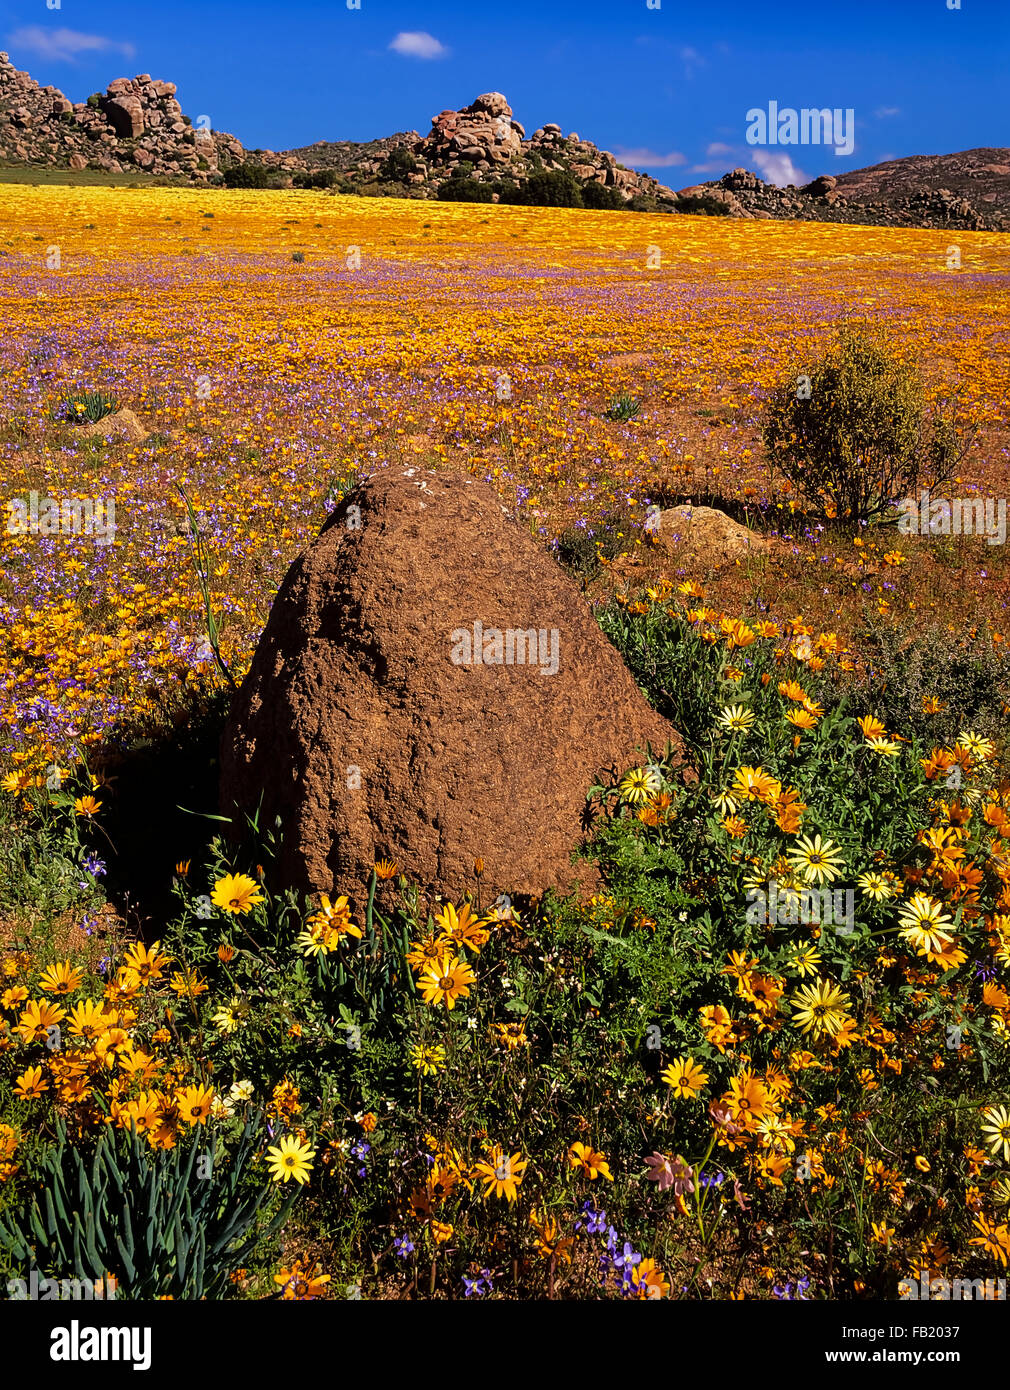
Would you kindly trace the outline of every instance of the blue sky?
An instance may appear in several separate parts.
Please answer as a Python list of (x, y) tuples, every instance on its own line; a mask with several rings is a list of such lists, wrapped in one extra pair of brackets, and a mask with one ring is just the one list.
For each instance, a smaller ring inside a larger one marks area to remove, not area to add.
[[(780, 183), (868, 165), (890, 158), (1010, 144), (1010, 2), (1006, 0), (924, 0), (713, 0), (708, 4), (637, 0), (519, 0), (481, 5), (474, 0), (360, 0), (360, 10), (348, 10), (346, 0), (242, 0), (180, 0), (152, 5), (123, 0), (49, 0), (0, 0), (0, 42), (18, 66), (80, 101), (116, 77), (144, 72), (176, 82), (184, 110), (238, 136), (247, 147), (291, 148), (321, 139), (364, 139), (412, 128), (426, 134), (432, 116), (488, 90), (504, 91), (527, 131), (553, 120), (677, 188), (716, 176), (740, 163)], [(759, 148), (746, 144), (747, 112), (772, 101), (782, 107), (852, 109), (856, 146), (848, 157), (822, 147)]]

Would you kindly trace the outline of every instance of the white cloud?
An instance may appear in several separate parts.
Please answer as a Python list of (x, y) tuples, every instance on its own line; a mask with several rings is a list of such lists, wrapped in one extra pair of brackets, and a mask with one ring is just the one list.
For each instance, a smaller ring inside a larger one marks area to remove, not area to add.
[(627, 149), (617, 146), (615, 152), (621, 163), (634, 167), (638, 166), (653, 167), (673, 167), (682, 165), (686, 163), (686, 157), (681, 153), (674, 151), (662, 155), (648, 148), (641, 148)]
[(715, 142), (706, 147), (707, 162), (692, 164), (690, 172), (722, 175), (737, 167), (747, 168), (758, 171), (765, 181), (781, 187), (791, 183), (799, 187), (810, 181), (805, 173), (795, 166), (787, 154), (753, 147), (746, 148)]
[(712, 142), (706, 148), (706, 162), (697, 163), (691, 166), (690, 172), (699, 173), (717, 173), (721, 174), (727, 172), (731, 166), (730, 157), (735, 158), (734, 146), (720, 142)]
[(449, 49), (427, 32), (399, 32), (391, 42), (389, 48), (401, 55), (427, 60), (448, 56)]
[(685, 77), (689, 79), (694, 76), (694, 70), (706, 67), (706, 62), (693, 47), (685, 46), (680, 49), (680, 56), (683, 62)]
[(26, 26), (16, 30), (6, 36), (8, 47), (13, 52), (25, 51), (41, 59), (49, 61), (75, 63), (81, 54), (96, 52), (117, 52), (126, 57), (134, 57), (135, 50), (132, 44), (117, 41), (98, 35), (86, 34), (66, 28), (52, 30), (39, 26)]
[(764, 177), (765, 181), (781, 187), (791, 183), (798, 187), (810, 182), (807, 176), (793, 164), (789, 156), (783, 153), (772, 153), (766, 150), (752, 149), (750, 157)]
[(896, 116), (901, 114), (899, 107), (889, 107), (886, 106), (875, 109), (874, 116), (879, 119), (884, 119)]

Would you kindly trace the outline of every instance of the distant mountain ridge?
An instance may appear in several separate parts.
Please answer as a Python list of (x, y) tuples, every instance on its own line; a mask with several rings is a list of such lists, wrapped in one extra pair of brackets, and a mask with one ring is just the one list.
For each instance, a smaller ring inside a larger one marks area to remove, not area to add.
[(834, 176), (823, 175), (800, 188), (765, 185), (752, 171), (737, 168), (719, 180), (680, 190), (679, 197), (702, 196), (724, 202), (732, 215), (759, 218), (784, 218), (957, 229), (1010, 231), (1010, 148), (982, 148), (944, 155), (910, 156)]
[(1010, 212), (1010, 148), (980, 148), (944, 155), (921, 155), (892, 160), (867, 168), (848, 172), (838, 177), (838, 186), (848, 199), (861, 202), (913, 195), (928, 188), (935, 192), (944, 187), (973, 203), (1005, 213)]
[(679, 200), (694, 197), (722, 203), (730, 216), (760, 219), (808, 220), (939, 229), (1010, 231), (1010, 170), (987, 156), (1004, 154), (1010, 157), (1010, 151), (978, 150), (943, 156), (916, 156), (836, 176), (822, 175), (800, 188), (766, 184), (751, 171), (739, 167), (715, 181), (680, 190)]
[(528, 136), (502, 93), (486, 92), (460, 110), (447, 109), (434, 116), (427, 136), (410, 130), (364, 142), (322, 140), (292, 151), (246, 150), (237, 136), (212, 130), (205, 118), (184, 115), (174, 84), (143, 75), (111, 81), (106, 91), (74, 104), (56, 87), (43, 87), (0, 52), (0, 164), (120, 173), (135, 171), (171, 182), (218, 184), (241, 167), (266, 169), (275, 184), (330, 183), (336, 191), (425, 198), (465, 195), (480, 200), (522, 201), (524, 190), (536, 187), (538, 197), (563, 204), (566, 196), (593, 208), (625, 207), (666, 212), (705, 212), (749, 219), (789, 219), (1010, 231), (1010, 148), (983, 148), (945, 155), (913, 156), (834, 176), (824, 175), (799, 189), (766, 184), (750, 170), (736, 169), (719, 179), (675, 192), (648, 174), (625, 167), (614, 154), (550, 122)]

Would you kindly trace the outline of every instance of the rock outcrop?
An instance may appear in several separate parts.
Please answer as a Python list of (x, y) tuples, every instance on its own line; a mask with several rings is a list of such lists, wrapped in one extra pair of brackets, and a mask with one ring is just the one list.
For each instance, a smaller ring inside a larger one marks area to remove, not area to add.
[[(985, 150), (934, 158), (917, 157), (836, 176), (823, 174), (800, 188), (765, 183), (749, 169), (737, 168), (716, 181), (678, 190), (679, 206), (683, 211), (700, 202), (712, 204), (711, 212), (723, 211), (737, 218), (824, 221), (960, 230), (1010, 230), (1010, 165), (981, 159), (985, 156), (1010, 156), (1009, 151)], [(949, 181), (953, 188), (937, 182), (941, 180)]]
[(283, 843), (279, 880), (300, 889), (344, 893), (360, 905), (375, 859), (386, 855), (429, 890), (455, 896), (474, 885), (473, 863), (483, 857), (485, 887), (535, 895), (579, 877), (569, 858), (582, 833), (587, 790), (603, 769), (623, 767), (680, 740), (673, 728), (647, 704), (616, 650), (605, 640), (575, 585), (504, 509), (490, 486), (461, 476), (413, 469), (381, 472), (348, 495), (285, 577), (222, 740), (221, 810), (261, 811), (261, 824), (279, 817)]
[(566, 137), (557, 123), (547, 123), (528, 136), (503, 93), (483, 93), (461, 110), (446, 109), (433, 117), (429, 134), (423, 137), (413, 130), (364, 144), (322, 142), (282, 154), (255, 150), (250, 157), (290, 175), (332, 169), (352, 185), (382, 180), (389, 154), (400, 149), (412, 158), (415, 168), (402, 181), (413, 196), (438, 196), (439, 190), (460, 166), (468, 166), (478, 181), (521, 184), (536, 172), (568, 172), (581, 184), (595, 183), (616, 190), (622, 203), (644, 198), (661, 210), (671, 210), (677, 202), (676, 194), (649, 175), (623, 167), (612, 153), (602, 150), (573, 132)]
[(55, 86), (42, 87), (26, 72), (15, 68), (6, 53), (0, 53), (0, 161), (82, 170), (89, 167), (113, 174), (135, 169), (164, 177), (185, 177), (195, 182), (212, 181), (224, 165), (243, 160), (242, 144), (229, 134), (212, 131), (198, 117), (196, 129), (183, 113), (174, 83), (154, 79), (148, 74), (113, 80), (104, 94), (95, 93), (85, 102), (73, 103)]

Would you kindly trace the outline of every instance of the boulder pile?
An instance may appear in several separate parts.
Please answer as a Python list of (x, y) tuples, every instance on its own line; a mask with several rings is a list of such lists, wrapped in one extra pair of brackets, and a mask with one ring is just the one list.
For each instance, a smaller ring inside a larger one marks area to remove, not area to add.
[(560, 125), (548, 122), (528, 136), (503, 93), (488, 91), (460, 110), (446, 109), (432, 117), (430, 133), (423, 137), (413, 130), (362, 144), (324, 142), (285, 153), (253, 151), (251, 157), (287, 175), (332, 168), (353, 187), (382, 178), (386, 158), (395, 150), (403, 150), (414, 160), (414, 171), (405, 178), (413, 197), (437, 197), (439, 189), (461, 165), (468, 167), (479, 181), (504, 180), (519, 184), (537, 171), (568, 171), (581, 183), (593, 182), (618, 190), (625, 203), (636, 197), (649, 199), (659, 210), (673, 210), (677, 200), (674, 192), (651, 176), (623, 167), (613, 153), (600, 149), (574, 131), (565, 136)]
[(173, 83), (154, 79), (148, 74), (113, 80), (103, 94), (95, 93), (85, 102), (72, 103), (56, 86), (40, 86), (27, 72), (16, 69), (6, 53), (0, 52), (0, 159), (50, 167), (91, 168), (114, 174), (134, 169), (165, 177), (184, 176), (195, 182), (210, 182), (226, 164), (243, 160), (243, 145), (231, 135), (213, 131), (198, 118), (196, 129), (183, 112)]

